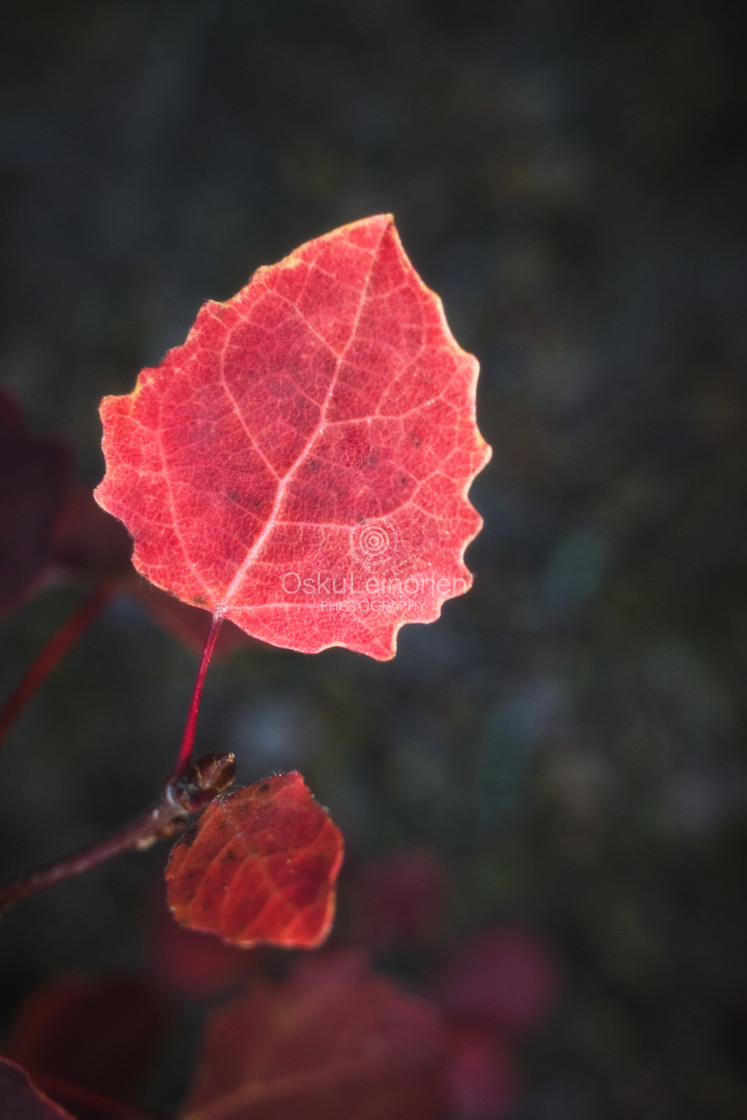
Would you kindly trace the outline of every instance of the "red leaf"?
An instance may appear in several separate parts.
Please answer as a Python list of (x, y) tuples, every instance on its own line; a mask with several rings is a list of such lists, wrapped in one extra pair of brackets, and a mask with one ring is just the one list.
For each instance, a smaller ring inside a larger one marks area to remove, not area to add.
[(246, 948), (262, 942), (281, 946), (312, 948), (322, 943), (328, 934), (334, 917), (335, 885), (343, 857), (343, 838), (327, 813), (312, 797), (299, 772), (291, 772), (270, 778), (212, 803), (173, 848), (167, 869), (168, 902), (178, 922), (192, 928), (217, 934), (229, 942)]
[(349, 893), (352, 899), (349, 939), (356, 944), (365, 946), (376, 952), (388, 952), (432, 944), (443, 933), (449, 890), (447, 866), (435, 850), (426, 847), (412, 846), (366, 864), (352, 882)]
[(128, 579), (135, 587), (138, 582), (130, 561), (132, 541), (120, 522), (103, 511), (94, 500), (90, 488), (71, 487), (66, 496), (64, 505), (54, 527), (51, 543), (53, 561), (63, 574), (87, 580), (114, 580), (121, 582)]
[(439, 299), (425, 287), (405, 255), (389, 215), (359, 221), (306, 244), (273, 267), (263, 269), (229, 302), (204, 304), (184, 345), (169, 352), (159, 368), (143, 370), (132, 395), (105, 398), (101, 406), (107, 474), (95, 493), (100, 504), (125, 522), (135, 540), (134, 565), (149, 580), (181, 599), (232, 620), (246, 632), (274, 644), (312, 653), (338, 644), (384, 660), (394, 655), (396, 635), (402, 623), (434, 621), (446, 599), (465, 592), (472, 582), (462, 555), (482, 523), (465, 494), (490, 453), (475, 426), (474, 404), (478, 362), (459, 348), (449, 331)]
[(0, 1120), (73, 1120), (68, 1113), (38, 1090), (33, 1084), (25, 1071), (19, 1066), (0, 1057)]
[(514, 1052), (507, 1038), (488, 1020), (466, 1020), (450, 1024), (448, 1044), (447, 1079), (456, 1110), (461, 1120), (499, 1120), (514, 1109), (519, 1095), (518, 1076)]
[(485, 1015), (511, 1034), (521, 1034), (534, 1028), (547, 1018), (556, 1000), (559, 983), (559, 967), (554, 955), (546, 944), (530, 930), (516, 926), (506, 925), (483, 930), (467, 939), (456, 956), (444, 970), (437, 987), (439, 1001), (452, 1015)]
[(369, 974), (359, 953), (343, 952), (307, 960), (280, 985), (262, 984), (212, 1017), (193, 1087), (181, 1120), (289, 1120), (290, 1116), (311, 1120), (434, 1120), (446, 1110), (441, 1079), (444, 1039), (440, 1017), (434, 1007), (397, 989), (390, 981)]
[(64, 448), (56, 441), (33, 436), (29, 431), (19, 408), (11, 396), (0, 390), (0, 611), (7, 609), (23, 597), (40, 577), (51, 558), (51, 531), (64, 499), (68, 483), (68, 459)]
[(67, 975), (49, 982), (32, 993), (20, 1007), (5, 1052), (21, 1063), (45, 1084), (47, 1077), (114, 1097), (121, 1097), (133, 1086), (148, 1064), (164, 1030), (166, 1013), (162, 998), (151, 983), (141, 978), (117, 976), (92, 977)]
[(234, 990), (249, 977), (263, 968), (266, 953), (260, 949), (249, 951), (225, 943), (210, 935), (177, 925), (163, 906), (162, 895), (157, 908), (153, 913), (149, 956), (153, 970), (160, 983), (168, 985), (192, 997), (203, 998), (224, 994), (230, 989)]

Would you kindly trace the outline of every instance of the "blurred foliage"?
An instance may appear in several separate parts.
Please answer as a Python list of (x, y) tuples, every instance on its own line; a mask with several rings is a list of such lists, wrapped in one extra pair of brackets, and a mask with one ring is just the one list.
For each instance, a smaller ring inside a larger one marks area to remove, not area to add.
[[(457, 339), (481, 359), (480, 424), (496, 458), (472, 491), (487, 526), (469, 553), (476, 588), (432, 626), (405, 628), (396, 661), (382, 666), (336, 650), (311, 658), (257, 646), (212, 667), (198, 735), (203, 750), (237, 749), (244, 782), (275, 767), (299, 766), (346, 833), (352, 861), (415, 843), (432, 845), (451, 865), (459, 887), (450, 939), (498, 917), (530, 921), (556, 946), (565, 968), (564, 1000), (550, 1028), (527, 1049), (524, 1094), (516, 1116), (544, 1120), (737, 1118), (747, 1114), (747, 1089), (740, 1075), (747, 1025), (745, 764), (747, 352), (742, 231), (745, 190), (744, 10), (736, 5), (658, 0), (600, 5), (580, 0), (359, 0), (31, 1), (4, 12), (0, 50), (0, 377), (19, 393), (35, 429), (68, 438), (85, 481), (100, 478), (98, 399), (131, 389), (137, 370), (182, 340), (202, 300), (231, 296), (259, 264), (273, 262), (305, 239), (372, 212), (393, 211), (414, 264), (443, 298)], [(153, 796), (174, 757), (196, 661), (126, 600), (110, 608), (24, 716), (4, 748), (0, 848), (5, 877), (102, 833)], [(1, 929), (3, 990), (9, 1003), (52, 970), (142, 963), (151, 937), (144, 903), (163, 856), (124, 860), (23, 906)], [(48, 591), (2, 623), (0, 685), (5, 691), (80, 595), (73, 589)]]

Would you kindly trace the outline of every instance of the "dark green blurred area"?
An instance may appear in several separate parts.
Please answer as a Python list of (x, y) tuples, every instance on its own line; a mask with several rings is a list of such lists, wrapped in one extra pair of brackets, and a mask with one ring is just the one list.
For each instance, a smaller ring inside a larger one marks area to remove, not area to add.
[[(66, 436), (85, 480), (101, 477), (99, 397), (131, 390), (137, 371), (183, 339), (202, 301), (230, 297), (259, 264), (274, 262), (308, 238), (365, 215), (392, 210), (414, 266), (442, 297), (456, 338), (481, 359), (480, 424), (495, 457), (471, 493), (487, 524), (468, 554), (476, 587), (430, 627), (406, 627), (391, 665), (335, 650), (312, 658), (267, 648), (247, 650), (211, 667), (199, 731), (200, 750), (236, 749), (245, 783), (276, 767), (298, 766), (345, 831), (353, 861), (413, 843), (433, 845), (451, 865), (458, 885), (456, 912), (443, 943), (499, 916), (531, 923), (555, 945), (565, 968), (564, 996), (552, 1023), (524, 1052), (526, 1090), (516, 1117), (549, 1120), (736, 1118), (747, 1115), (747, 961), (745, 701), (747, 638), (747, 416), (744, 227), (747, 137), (744, 15), (730, 4), (405, 0), (143, 3), (15, 3), (4, 13), (0, 46), (1, 381), (17, 390), (35, 429)], [(101, 834), (153, 797), (177, 750), (196, 659), (124, 599), (108, 611), (19, 721), (0, 758), (0, 861), (4, 878)], [(2, 981), (8, 1004), (52, 971), (137, 964), (148, 957), (148, 911), (163, 854), (122, 861), (21, 907), (0, 929)], [(5, 692), (81, 594), (57, 588), (27, 604), (0, 629), (0, 688)]]

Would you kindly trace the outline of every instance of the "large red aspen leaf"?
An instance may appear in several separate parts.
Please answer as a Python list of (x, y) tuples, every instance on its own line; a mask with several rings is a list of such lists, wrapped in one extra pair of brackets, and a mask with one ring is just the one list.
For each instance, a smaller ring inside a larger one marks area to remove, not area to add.
[(328, 936), (334, 918), (335, 885), (343, 857), (343, 839), (326, 810), (315, 801), (298, 771), (274, 776), (209, 804), (191, 830), (178, 841), (172, 851), (166, 873), (168, 903), (177, 921), (190, 928), (216, 934), (227, 942), (247, 948), (262, 942), (285, 947), (315, 948)]
[(438, 1010), (427, 1002), (400, 991), (391, 981), (371, 974), (362, 955), (349, 951), (307, 960), (280, 984), (260, 983), (247, 994), (212, 1016), (192, 1089), (180, 1120), (288, 1120), (292, 1117), (317, 1120), (434, 1120), (448, 1111), (441, 1075), (445, 1036)]
[(472, 582), (462, 556), (482, 523), (466, 496), (471, 482), (490, 454), (475, 425), (476, 359), (459, 348), (449, 330), (439, 298), (424, 285), (404, 253), (390, 215), (358, 221), (305, 244), (275, 266), (262, 268), (232, 300), (204, 304), (185, 343), (169, 352), (160, 367), (143, 370), (131, 395), (104, 398), (101, 407), (106, 474), (96, 491), (97, 502), (124, 522), (134, 539), (133, 563), (141, 574), (176, 597), (231, 620), (253, 637), (307, 653), (339, 645), (385, 660), (395, 654), (397, 632), (404, 623), (434, 621), (446, 599), (465, 592)]

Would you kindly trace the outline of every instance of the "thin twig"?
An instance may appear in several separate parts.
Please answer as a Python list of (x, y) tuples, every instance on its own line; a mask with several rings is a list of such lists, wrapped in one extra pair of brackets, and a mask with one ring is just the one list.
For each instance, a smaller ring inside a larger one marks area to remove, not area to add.
[(48, 676), (86, 630), (112, 596), (113, 592), (109, 587), (102, 586), (93, 591), (89, 596), (44, 646), (0, 708), (0, 743), (12, 725)]
[[(0, 917), (19, 901), (88, 871), (124, 852), (144, 850), (161, 840), (172, 838), (186, 829), (193, 814), (200, 811), (234, 781), (235, 763), (233, 754), (209, 755), (192, 764), (193, 747), (198, 714), (205, 678), (223, 618), (213, 615), (196, 677), (184, 732), (174, 769), (165, 782), (161, 796), (155, 804), (110, 836), (46, 866), (31, 872), (0, 888)], [(69, 622), (50, 644), (37, 661), (53, 647), (67, 648), (82, 630), (84, 621), (95, 607), (99, 609), (102, 604), (93, 596)], [(45, 660), (44, 671), (37, 670), (34, 676), (35, 683), (49, 672)], [(23, 706), (30, 688), (25, 685), (19, 704)], [(57, 653), (53, 666), (62, 654)], [(31, 669), (22, 683), (31, 675)]]
[(187, 828), (194, 813), (200, 811), (234, 781), (235, 761), (233, 754), (207, 755), (196, 763), (187, 776), (174, 783), (167, 783), (158, 801), (112, 835), (27, 874), (0, 888), (0, 917), (19, 901), (88, 871), (124, 852), (146, 850), (157, 842), (177, 836)]

